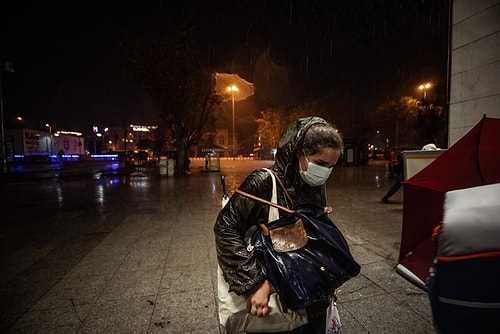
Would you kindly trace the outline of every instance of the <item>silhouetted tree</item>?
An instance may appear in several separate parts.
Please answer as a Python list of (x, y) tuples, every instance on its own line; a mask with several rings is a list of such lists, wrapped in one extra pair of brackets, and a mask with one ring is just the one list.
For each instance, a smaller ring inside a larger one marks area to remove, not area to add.
[[(185, 170), (185, 163), (191, 147), (197, 145), (202, 135), (202, 130), (207, 123), (213, 121), (213, 113), (220, 103), (220, 97), (215, 90), (215, 79), (210, 70), (203, 66), (194, 44), (196, 40), (193, 27), (189, 26), (184, 22), (177, 22), (165, 19), (141, 35), (129, 36), (123, 40), (123, 46), (126, 50), (131, 67), (127, 70), (127, 74), (137, 81), (150, 95), (159, 111), (163, 124), (162, 128), (166, 131), (166, 142), (173, 142), (177, 160), (176, 169), (176, 174), (181, 175)], [(164, 146), (164, 150), (173, 149)]]
[(257, 144), (263, 152), (269, 152), (273, 149), (277, 148), (279, 140), (282, 134), (291, 123), (297, 119), (306, 115), (299, 113), (297, 109), (287, 111), (280, 107), (277, 108), (269, 108), (261, 111), (261, 117), (256, 120), (258, 126), (257, 133), (258, 142)]
[(384, 139), (387, 138), (390, 146), (413, 148), (417, 148), (424, 144), (429, 140), (443, 137), (446, 132), (446, 121), (444, 108), (428, 101), (421, 101), (411, 97), (405, 96), (397, 101), (390, 100), (376, 108), (372, 122)]
[(444, 107), (431, 103), (421, 103), (417, 111), (415, 122), (416, 128), (420, 138), (422, 145), (430, 141), (441, 147), (445, 147), (447, 132), (446, 116)]
[(419, 101), (411, 97), (403, 96), (398, 101), (390, 100), (379, 106), (376, 109), (372, 119), (372, 124), (380, 133), (381, 138), (390, 146), (397, 147), (411, 147), (415, 146), (415, 138), (416, 134), (415, 123), (415, 119), (419, 105)]

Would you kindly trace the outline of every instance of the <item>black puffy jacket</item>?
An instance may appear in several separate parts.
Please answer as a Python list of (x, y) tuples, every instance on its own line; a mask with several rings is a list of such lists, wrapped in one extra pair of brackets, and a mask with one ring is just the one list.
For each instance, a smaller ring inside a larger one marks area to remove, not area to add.
[[(252, 258), (250, 253), (247, 249), (246, 239), (250, 237), (253, 226), (260, 222), (267, 222), (268, 218), (269, 206), (235, 193), (218, 215), (214, 229), (218, 262), (230, 287), (230, 290), (238, 294), (244, 294), (265, 280), (265, 276), (259, 264)], [(283, 182), (295, 205), (306, 203), (312, 203), (322, 206), (326, 206), (325, 186), (312, 187), (302, 182), (298, 170), (297, 150), (301, 148), (302, 139), (307, 129), (313, 124), (326, 122), (318, 117), (309, 117), (300, 119), (293, 123), (291, 127), (286, 130), (279, 142), (275, 162), (271, 168)], [(272, 176), (264, 169), (255, 171), (248, 175), (238, 189), (270, 201), (272, 193)], [(290, 207), (294, 206), (287, 199), (277, 183), (278, 197), (278, 203), (283, 206)]]

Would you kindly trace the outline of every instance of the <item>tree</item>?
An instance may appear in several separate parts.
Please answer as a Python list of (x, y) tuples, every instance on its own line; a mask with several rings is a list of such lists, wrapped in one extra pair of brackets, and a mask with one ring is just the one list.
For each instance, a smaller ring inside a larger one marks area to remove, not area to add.
[(379, 131), (382, 137), (386, 139), (390, 146), (397, 147), (411, 147), (415, 146), (415, 137), (416, 133), (414, 125), (419, 105), (419, 101), (411, 97), (403, 96), (398, 101), (390, 100), (381, 105), (376, 108), (372, 121), (373, 126)]
[(433, 103), (418, 100), (412, 97), (404, 96), (398, 101), (388, 101), (376, 108), (372, 121), (383, 137), (387, 139), (391, 146), (402, 147), (420, 147), (429, 140), (434, 140), (437, 138), (442, 137), (446, 130), (445, 117), (444, 108)]
[(186, 23), (176, 22), (171, 19), (164, 19), (142, 34), (125, 38), (122, 45), (126, 50), (130, 66), (127, 70), (127, 74), (137, 82), (150, 94), (163, 122), (162, 129), (166, 132), (165, 137), (167, 143), (171, 137), (175, 149), (177, 162), (175, 171), (176, 175), (182, 175), (186, 168), (185, 164), (189, 156), (189, 152), (192, 146), (197, 145), (202, 135), (202, 131), (206, 124), (213, 121), (214, 110), (219, 106), (221, 99), (215, 90), (215, 78), (209, 69), (204, 67), (193, 44), (196, 43), (194, 28)]
[(416, 116), (415, 123), (418, 134), (422, 140), (422, 144), (426, 144), (428, 142), (432, 142), (439, 147), (445, 147), (446, 145), (447, 129), (445, 109), (441, 106), (437, 105), (434, 103), (420, 103)]
[(268, 109), (261, 111), (261, 117), (256, 120), (258, 127), (257, 129), (258, 145), (263, 151), (268, 151), (272, 149), (277, 147), (279, 137), (283, 130), (282, 122), (284, 121), (284, 113), (283, 109), (272, 108), (268, 108)]
[(256, 120), (258, 127), (257, 131), (258, 143), (259, 148), (264, 152), (271, 152), (271, 150), (277, 148), (280, 137), (290, 124), (300, 117), (304, 117), (309, 115), (305, 111), (298, 108), (291, 110), (286, 110), (281, 107), (276, 108), (269, 108), (261, 111), (261, 117)]

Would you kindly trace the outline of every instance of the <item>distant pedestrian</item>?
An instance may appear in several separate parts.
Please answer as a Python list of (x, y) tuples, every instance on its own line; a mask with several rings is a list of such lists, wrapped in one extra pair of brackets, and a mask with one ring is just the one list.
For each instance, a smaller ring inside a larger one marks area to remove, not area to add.
[(399, 154), (397, 158), (398, 162), (394, 165), (393, 170), (394, 175), (395, 179), (394, 183), (382, 199), (382, 202), (388, 204), (389, 202), (389, 198), (397, 192), (400, 188), (404, 179), (404, 167), (403, 160), (401, 156), (401, 154)]
[(208, 152), (205, 156), (205, 170), (208, 170), (208, 166), (210, 154)]
[(58, 155), (59, 163), (62, 167), (63, 165), (63, 161), (64, 151), (65, 150), (61, 149), (58, 151)]
[(190, 160), (188, 156), (186, 154), (185, 159), (185, 174), (189, 175), (191, 174), (190, 167)]
[(388, 161), (389, 166), (390, 178), (393, 178), (394, 176), (394, 168), (398, 162), (395, 151), (393, 150), (391, 150), (389, 154), (389, 163)]

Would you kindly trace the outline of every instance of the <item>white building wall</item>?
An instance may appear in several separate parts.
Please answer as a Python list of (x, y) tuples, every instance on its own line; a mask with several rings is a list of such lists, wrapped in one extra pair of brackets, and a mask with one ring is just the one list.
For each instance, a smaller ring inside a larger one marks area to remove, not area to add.
[(483, 115), (494, 118), (500, 118), (500, 0), (452, 0), (451, 44), (450, 93), (449, 120), (449, 146), (451, 146), (480, 121)]

